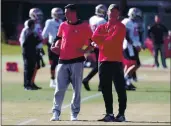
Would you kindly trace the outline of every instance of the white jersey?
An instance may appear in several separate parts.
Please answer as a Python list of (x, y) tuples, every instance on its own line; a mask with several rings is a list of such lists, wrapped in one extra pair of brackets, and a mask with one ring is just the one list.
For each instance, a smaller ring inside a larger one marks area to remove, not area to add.
[(25, 39), (28, 33), (29, 32), (28, 27), (24, 27), (22, 30), (19, 38), (20, 45), (22, 48), (25, 41)]
[[(42, 37), (42, 28), (40, 23), (35, 23), (35, 27), (34, 32), (38, 34), (41, 39)], [(42, 43), (38, 44), (36, 48), (40, 48), (38, 49), (43, 48), (43, 43), (41, 42)], [(26, 20), (24, 24), (25, 28), (28, 27), (27, 23), (28, 23), (28, 19), (27, 21)]]
[[(133, 42), (133, 46), (138, 47), (136, 46), (141, 46), (139, 35), (138, 30), (138, 23), (134, 22), (130, 19), (128, 18), (126, 18), (122, 20), (122, 22), (125, 26), (126, 28), (129, 32), (129, 36)], [(128, 46), (129, 44), (126, 39), (125, 37), (123, 44), (123, 46), (124, 50), (126, 46), (127, 48), (127, 44)]]
[(52, 44), (57, 35), (58, 30), (60, 25), (62, 22), (62, 20), (55, 21), (57, 20), (54, 19), (48, 19), (45, 24), (45, 26), (43, 30), (42, 35), (43, 39), (47, 38), (48, 37), (49, 37), (49, 41), (47, 41), (51, 44)]
[(96, 15), (92, 16), (89, 20), (89, 23), (92, 31), (94, 32), (98, 26), (107, 22), (104, 18)]

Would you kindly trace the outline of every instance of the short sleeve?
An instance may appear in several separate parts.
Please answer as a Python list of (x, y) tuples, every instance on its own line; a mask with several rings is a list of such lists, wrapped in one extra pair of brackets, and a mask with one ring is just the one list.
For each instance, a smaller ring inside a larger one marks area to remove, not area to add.
[(124, 19), (123, 21), (122, 19), (122, 24), (124, 24), (126, 28), (127, 29), (131, 29), (131, 24), (129, 20), (128, 19)]
[(93, 33), (90, 26), (88, 24), (86, 30), (87, 28), (86, 33), (88, 39), (91, 39), (91, 37)]
[(57, 35), (58, 37), (62, 37), (63, 24), (62, 22), (59, 27)]

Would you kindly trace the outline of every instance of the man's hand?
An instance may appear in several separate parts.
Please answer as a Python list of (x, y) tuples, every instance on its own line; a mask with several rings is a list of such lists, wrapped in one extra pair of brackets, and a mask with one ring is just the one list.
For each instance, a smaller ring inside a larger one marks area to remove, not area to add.
[(141, 47), (139, 46), (137, 46), (136, 49), (139, 53), (141, 51)]
[(49, 43), (48, 42), (48, 38), (44, 39), (43, 40), (43, 44)]
[(84, 45), (81, 49), (78, 49), (78, 51), (82, 53), (86, 53), (92, 51), (94, 48), (91, 46)]
[(54, 42), (51, 46), (51, 51), (58, 55), (59, 55), (60, 51), (60, 48), (61, 44), (59, 39), (58, 42), (57, 40), (55, 44)]

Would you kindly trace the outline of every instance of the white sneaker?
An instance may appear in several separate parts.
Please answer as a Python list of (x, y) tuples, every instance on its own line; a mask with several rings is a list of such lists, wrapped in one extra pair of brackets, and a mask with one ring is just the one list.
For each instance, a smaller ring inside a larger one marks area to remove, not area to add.
[(78, 121), (77, 116), (71, 116), (71, 121), (77, 121), (77, 119)]
[(56, 84), (55, 79), (51, 79), (50, 82), (50, 87), (52, 88), (56, 88)]
[(58, 112), (54, 112), (52, 118), (51, 117), (50, 121), (59, 121), (59, 117), (57, 113)]

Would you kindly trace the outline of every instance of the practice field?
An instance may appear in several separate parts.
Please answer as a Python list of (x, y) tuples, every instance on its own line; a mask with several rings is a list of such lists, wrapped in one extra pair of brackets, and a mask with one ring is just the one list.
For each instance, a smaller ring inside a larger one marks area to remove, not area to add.
[[(17, 53), (11, 54), (10, 48), (5, 47), (5, 49), (9, 49), (10, 51), (3, 51), (3, 47), (2, 50), (2, 101), (2, 125), (171, 125), (170, 114), (170, 92), (171, 94), (170, 85), (170, 65), (168, 69), (158, 68), (160, 69), (153, 68), (149, 68), (143, 67), (138, 70), (138, 82), (134, 84), (138, 89), (135, 91), (127, 91), (128, 101), (127, 107), (125, 115), (128, 122), (118, 123), (114, 122), (110, 123), (98, 122), (97, 120), (103, 117), (105, 113), (105, 109), (103, 99), (101, 92), (98, 92), (97, 89), (99, 80), (97, 74), (90, 82), (90, 84), (92, 91), (88, 92), (82, 86), (82, 100), (81, 109), (80, 113), (78, 117), (79, 121), (74, 121), (76, 122), (69, 121), (70, 117), (70, 103), (72, 96), (72, 89), (70, 85), (67, 91), (63, 104), (62, 112), (60, 117), (61, 121), (51, 122), (49, 120), (52, 115), (51, 111), (53, 100), (54, 89), (49, 88), (49, 83), (50, 73), (48, 64), (45, 68), (40, 69), (36, 77), (36, 84), (44, 88), (42, 90), (32, 91), (25, 91), (23, 88), (23, 64), (21, 54)], [(5, 70), (5, 63), (8, 61), (16, 61), (19, 65), (19, 73), (7, 72)], [(142, 63), (146, 64), (148, 63), (152, 64), (153, 60), (147, 52), (143, 52), (141, 55), (141, 59)], [(114, 109), (114, 114), (117, 114), (118, 107), (117, 96), (114, 88), (113, 87)], [(84, 69), (84, 76), (86, 76), (90, 69)], [(48, 60), (47, 55), (45, 59), (47, 65)], [(19, 52), (18, 47), (13, 47)], [(169, 65), (170, 61), (167, 60), (167, 64)]]

